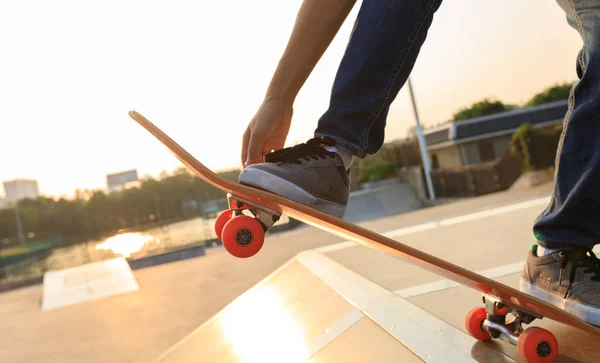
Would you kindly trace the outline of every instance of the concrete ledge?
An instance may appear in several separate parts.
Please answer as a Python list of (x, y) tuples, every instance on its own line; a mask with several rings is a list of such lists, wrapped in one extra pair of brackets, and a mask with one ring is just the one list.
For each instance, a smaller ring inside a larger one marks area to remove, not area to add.
[(83, 265), (44, 273), (42, 304), (42, 310), (47, 311), (102, 298), (139, 290), (139, 286), (128, 265), (124, 258), (113, 258)]
[(205, 256), (206, 252), (204, 244), (198, 245), (188, 248), (172, 251), (157, 255), (149, 256), (134, 260), (129, 260), (127, 261), (131, 269), (134, 270), (163, 264), (197, 257)]
[(40, 284), (43, 282), (43, 275), (38, 277), (5, 283), (0, 285), (0, 293), (27, 287)]
[(526, 172), (519, 177), (512, 185), (509, 189), (514, 190), (518, 190), (531, 188), (547, 183), (553, 182), (554, 172), (551, 168), (547, 170), (540, 170), (530, 171)]

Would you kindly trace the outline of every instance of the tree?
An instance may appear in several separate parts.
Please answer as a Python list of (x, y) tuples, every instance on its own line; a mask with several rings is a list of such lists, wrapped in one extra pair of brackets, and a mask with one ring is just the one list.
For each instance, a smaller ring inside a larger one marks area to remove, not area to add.
[[(185, 210), (184, 205), (199, 205), (204, 201), (219, 198), (225, 198), (225, 193), (184, 169), (178, 168), (173, 173), (167, 174), (161, 179), (149, 179), (141, 181), (140, 186), (109, 193), (98, 190), (77, 190), (75, 199), (53, 198), (42, 197), (35, 199), (27, 199), (19, 201), (18, 205), (25, 235), (34, 236), (35, 239), (46, 239), (58, 235), (63, 236), (66, 243), (70, 243), (114, 233), (121, 229), (136, 228), (155, 223), (167, 223), (173, 219), (191, 218), (200, 214), (202, 210), (198, 208)], [(0, 209), (0, 240), (7, 239), (17, 242), (14, 208)], [(228, 170), (218, 173), (224, 178), (234, 181), (238, 180), (240, 170)]]
[(534, 106), (548, 103), (563, 100), (567, 100), (569, 97), (570, 91), (574, 84), (575, 83), (568, 83), (564, 82), (561, 84), (556, 84), (533, 96), (525, 105), (525, 107), (530, 107)]
[(473, 104), (468, 108), (464, 108), (459, 110), (458, 112), (454, 113), (452, 121), (456, 121), (468, 119), (498, 113), (509, 111), (511, 108), (500, 101), (487, 98)]

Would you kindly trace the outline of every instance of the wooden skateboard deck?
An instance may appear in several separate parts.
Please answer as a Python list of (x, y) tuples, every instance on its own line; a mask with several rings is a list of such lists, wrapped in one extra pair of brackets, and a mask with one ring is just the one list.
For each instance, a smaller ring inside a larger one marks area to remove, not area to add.
[(407, 262), (478, 291), (492, 300), (496, 299), (506, 307), (529, 314), (534, 318), (544, 317), (600, 336), (600, 328), (592, 325), (566, 312), (532, 296), (434, 256), (359, 226), (266, 191), (223, 179), (200, 162), (152, 123), (136, 111), (132, 111), (128, 114), (162, 143), (188, 168), (205, 181), (231, 195), (234, 200), (241, 200), (253, 206), (258, 206), (273, 213), (283, 214), (361, 245), (393, 255)]

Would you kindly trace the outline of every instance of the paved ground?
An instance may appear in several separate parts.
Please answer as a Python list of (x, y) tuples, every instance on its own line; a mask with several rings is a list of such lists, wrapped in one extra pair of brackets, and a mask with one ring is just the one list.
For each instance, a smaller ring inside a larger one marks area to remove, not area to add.
[[(342, 242), (339, 238), (308, 226), (304, 226), (291, 231), (271, 236), (259, 255), (249, 260), (234, 259), (222, 250), (213, 250), (203, 257), (140, 270), (133, 272), (141, 288), (138, 292), (107, 298), (48, 312), (40, 310), (41, 286), (34, 286), (0, 294), (0, 320), (2, 324), (0, 344), (0, 361), (5, 362), (102, 362), (106, 361), (131, 362), (146, 362), (158, 356), (244, 292), (301, 251)], [(404, 242), (472, 269), (481, 270), (522, 261), (532, 241), (531, 223), (544, 206), (539, 205), (512, 213), (505, 213), (467, 222), (394, 237)], [(401, 292), (410, 287), (438, 280), (439, 278), (376, 252), (358, 246), (332, 250), (324, 254), (387, 289)], [(362, 223), (365, 227), (381, 232), (386, 232), (537, 198), (548, 195), (550, 188), (546, 185), (525, 191), (500, 193), (424, 209), (409, 213)], [(453, 290), (429, 291), (408, 299), (462, 329), (463, 310), (471, 307), (465, 299), (454, 315), (452, 305), (441, 305), (436, 295), (463, 291), (458, 288)]]

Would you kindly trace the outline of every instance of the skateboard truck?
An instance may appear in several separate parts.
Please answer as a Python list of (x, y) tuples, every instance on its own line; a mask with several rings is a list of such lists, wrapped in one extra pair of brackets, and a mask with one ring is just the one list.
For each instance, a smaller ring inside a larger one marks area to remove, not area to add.
[[(221, 213), (217, 218), (215, 222), (215, 232), (218, 238), (222, 241), (225, 248), (228, 252), (237, 257), (244, 258), (250, 257), (256, 254), (261, 249), (264, 242), (265, 233), (280, 219), (281, 214), (264, 206), (260, 206), (252, 202), (228, 193), (227, 197), (229, 209)], [(245, 210), (249, 212), (251, 216), (244, 214)]]
[(514, 345), (517, 345), (519, 335), (522, 333), (523, 329), (521, 324), (523, 323), (528, 324), (537, 318), (541, 319), (541, 316), (534, 316), (528, 313), (513, 310), (512, 313), (516, 315), (513, 320), (507, 321), (507, 313), (509, 312), (509, 308), (504, 305), (500, 299), (490, 295), (484, 294), (483, 299), (487, 316), (483, 323), (483, 327), (488, 331), (493, 338), (498, 338)]
[(233, 212), (233, 216), (243, 215), (242, 211), (246, 209), (250, 211), (254, 216), (261, 224), (265, 232), (275, 224), (280, 218), (280, 214), (265, 207), (253, 205), (254, 204), (241, 198), (234, 196), (228, 192), (227, 197), (229, 207)]
[[(510, 306), (497, 297), (487, 294), (483, 294), (483, 302), (486, 306), (473, 308), (466, 316), (465, 323), (466, 330), (475, 338), (482, 341), (487, 341), (493, 338), (502, 340), (516, 346), (519, 356), (526, 362), (552, 362), (558, 354), (558, 343), (553, 334), (546, 330), (538, 327), (531, 327), (523, 329), (522, 324), (529, 324), (536, 319), (542, 319), (542, 316)], [(510, 312), (512, 319), (507, 317)]]

